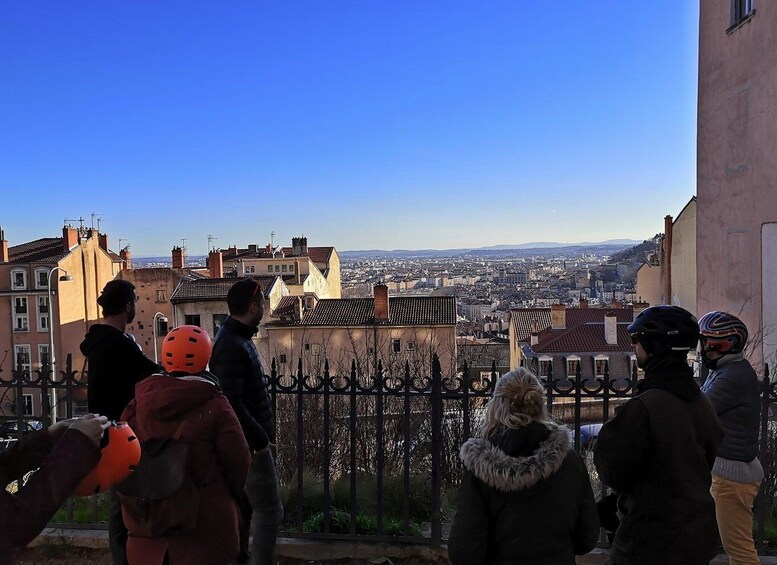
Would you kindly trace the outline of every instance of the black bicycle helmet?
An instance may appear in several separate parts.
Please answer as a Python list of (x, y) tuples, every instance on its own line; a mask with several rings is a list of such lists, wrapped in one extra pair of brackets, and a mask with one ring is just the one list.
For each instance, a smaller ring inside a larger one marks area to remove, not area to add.
[(684, 309), (676, 306), (657, 306), (644, 309), (627, 328), (634, 341), (638, 341), (648, 348), (655, 344), (674, 352), (686, 352), (697, 347), (700, 333), (697, 320), (691, 313)]

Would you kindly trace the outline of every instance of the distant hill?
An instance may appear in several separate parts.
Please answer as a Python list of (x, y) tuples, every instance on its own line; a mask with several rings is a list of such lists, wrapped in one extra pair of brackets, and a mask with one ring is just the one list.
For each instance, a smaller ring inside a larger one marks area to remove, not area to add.
[(508, 253), (521, 256), (532, 255), (548, 255), (585, 252), (589, 250), (604, 254), (611, 254), (640, 243), (638, 240), (627, 240), (609, 240), (601, 242), (568, 243), (548, 242), (535, 242), (507, 245), (501, 245), (473, 248), (439, 249), (426, 249), (410, 250), (406, 249), (384, 250), (355, 250), (339, 251), (341, 258), (359, 258), (376, 257), (380, 258), (403, 257), (451, 257), (465, 255), (488, 256), (504, 255)]

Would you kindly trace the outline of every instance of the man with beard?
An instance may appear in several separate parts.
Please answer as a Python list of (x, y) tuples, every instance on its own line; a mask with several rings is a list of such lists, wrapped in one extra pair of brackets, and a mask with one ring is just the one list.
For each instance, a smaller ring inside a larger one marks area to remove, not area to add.
[(711, 372), (701, 389), (713, 405), (721, 421), (725, 434), (712, 469), (712, 495), (715, 500), (718, 526), (723, 546), (733, 565), (750, 565), (760, 563), (753, 540), (753, 504), (765, 474), (757, 456), (760, 423), (761, 391), (756, 372), (743, 355), (748, 338), (747, 326), (734, 315), (714, 310), (699, 319), (701, 351), (703, 363)]
[(602, 427), (595, 450), (595, 464), (603, 482), (619, 494), (618, 509), (622, 519), (611, 546), (609, 563), (613, 565), (632, 564), (706, 564), (715, 556), (717, 548), (717, 531), (714, 502), (710, 494), (711, 471), (723, 433), (714, 408), (693, 380), (693, 373), (687, 362), (688, 352), (696, 348), (699, 337), (697, 321), (690, 312), (676, 306), (659, 306), (645, 309), (628, 328), (634, 345), (637, 363), (646, 376), (637, 386), (637, 395), (621, 406), (614, 417)]
[[(107, 283), (97, 301), (103, 312), (103, 322), (92, 325), (79, 349), (87, 357), (88, 395), (88, 408), (90, 412), (107, 416), (109, 420), (119, 420), (124, 408), (135, 396), (135, 385), (145, 378), (161, 370), (160, 366), (146, 358), (131, 336), (125, 334), (126, 326), (133, 321), (136, 312), (135, 305), (137, 299), (134, 285), (128, 281), (116, 279)], [(127, 564), (126, 553), (127, 531), (122, 519), (120, 503), (115, 493), (111, 492), (112, 501), (109, 516), (109, 543), (115, 565)]]
[(252, 455), (252, 462), (246, 485), (246, 495), (241, 502), (242, 520), (240, 535), (240, 554), (235, 563), (249, 563), (249, 524), (252, 538), (251, 562), (255, 565), (273, 565), (276, 540), (283, 514), (278, 481), (272, 451), (275, 444), (275, 419), (267, 382), (258, 353), (252, 339), (257, 332), (264, 310), (264, 297), (260, 283), (251, 279), (244, 279), (234, 284), (228, 292), (227, 301), (230, 315), (216, 336), (210, 362), (210, 369), (217, 377), (239, 420)]

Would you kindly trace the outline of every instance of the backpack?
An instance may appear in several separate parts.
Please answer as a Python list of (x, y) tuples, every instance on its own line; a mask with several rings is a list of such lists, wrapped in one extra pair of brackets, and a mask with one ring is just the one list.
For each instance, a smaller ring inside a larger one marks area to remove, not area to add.
[(180, 438), (187, 419), (183, 419), (172, 438), (154, 438), (141, 442), (141, 458), (134, 472), (124, 481), (116, 487), (130, 535), (138, 537), (155, 537), (175, 535), (193, 531), (197, 525), (201, 497), (201, 493), (191, 476), (189, 460), (189, 444)]

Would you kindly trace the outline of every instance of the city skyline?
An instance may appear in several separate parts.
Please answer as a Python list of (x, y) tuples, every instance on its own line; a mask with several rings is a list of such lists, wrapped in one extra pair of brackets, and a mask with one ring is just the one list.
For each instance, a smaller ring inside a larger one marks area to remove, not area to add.
[(51, 2), (8, 2), (0, 8), (0, 115), (5, 131), (0, 138), (0, 185), (6, 198), (0, 223), (11, 246), (38, 238), (58, 236), (64, 220), (98, 214), (115, 250), (122, 238), (138, 256), (164, 256), (185, 238), (191, 254), (205, 254), (209, 233), (217, 247), (269, 242), (273, 230), (277, 245), (304, 233), (313, 245), (331, 245), (343, 250), (482, 247), (517, 242), (646, 239), (663, 230), (663, 216), (681, 209), (695, 191), (695, 156), (698, 5), (663, 1), (641, 6), (607, 1), (595, 11), (570, 1), (554, 3), (535, 13), (509, 1), (479, 5), (431, 3), (390, 5), (351, 2), (249, 5), (171, 2), (122, 5), (85, 2), (70, 8)]

